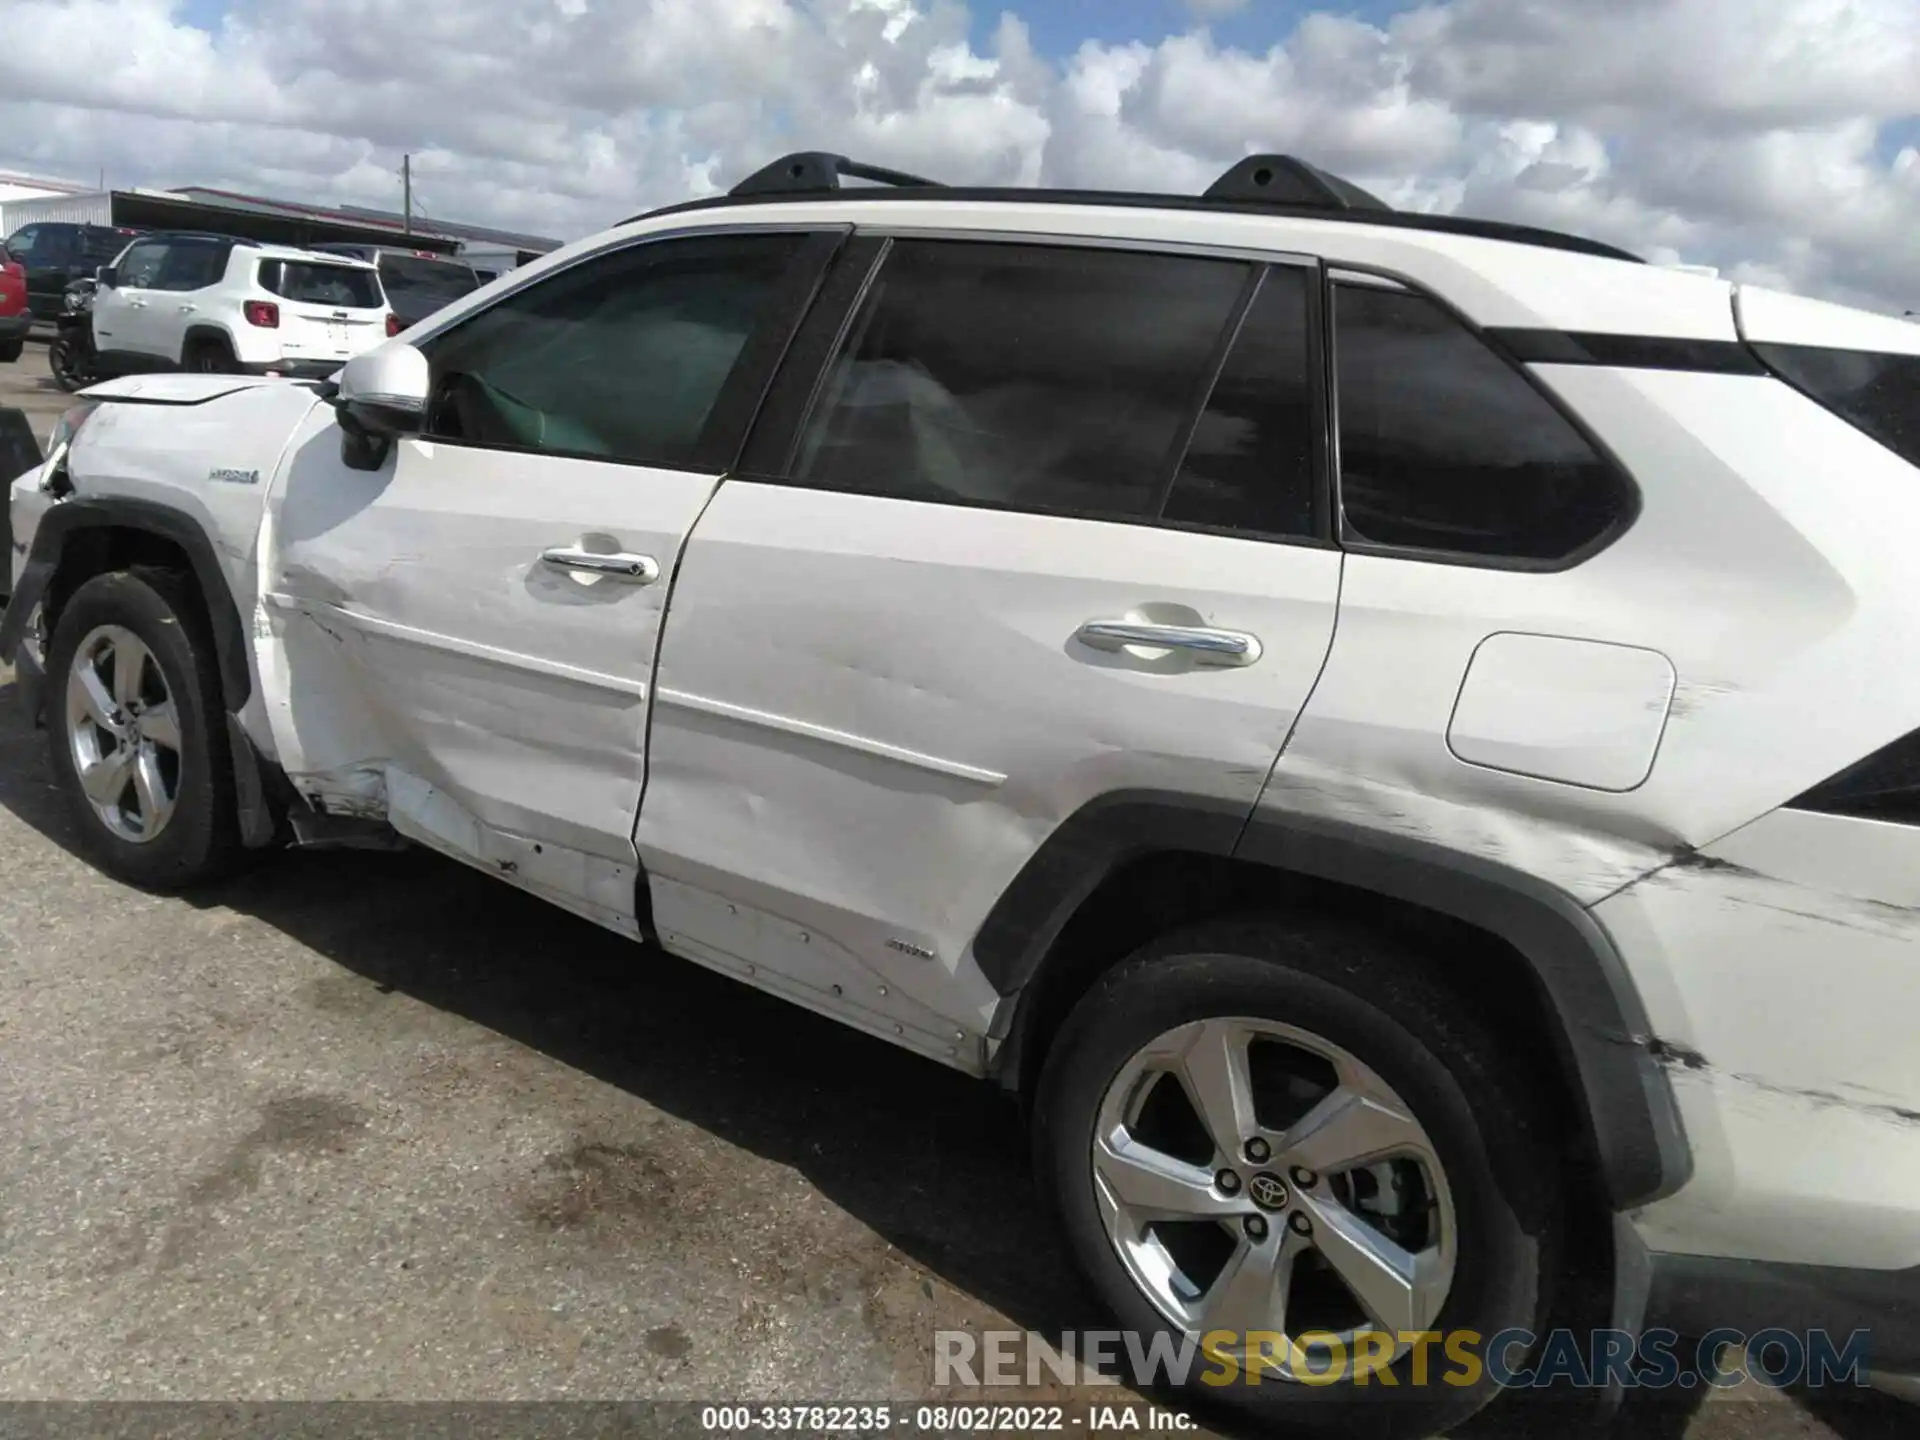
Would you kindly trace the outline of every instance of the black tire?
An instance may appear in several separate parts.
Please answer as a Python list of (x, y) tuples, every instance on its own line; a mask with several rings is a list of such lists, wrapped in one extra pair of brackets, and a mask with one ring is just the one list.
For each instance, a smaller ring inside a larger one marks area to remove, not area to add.
[(184, 368), (190, 372), (210, 374), (230, 374), (238, 372), (238, 363), (230, 344), (222, 338), (203, 336), (189, 342), (184, 358)]
[[(1101, 978), (1076, 1006), (1049, 1051), (1038, 1088), (1033, 1135), (1037, 1174), (1082, 1269), (1126, 1330), (1181, 1336), (1127, 1274), (1102, 1219), (1093, 1179), (1092, 1140), (1103, 1096), (1128, 1061), (1154, 1039), (1189, 1021), (1238, 1015), (1279, 1021), (1337, 1045), (1392, 1086), (1423, 1127), (1446, 1174), (1456, 1219), (1456, 1275), (1432, 1327), (1444, 1333), (1476, 1330), (1483, 1341), (1512, 1326), (1540, 1333), (1558, 1253), (1559, 1153), (1537, 1101), (1540, 1086), (1504, 1062), (1502, 1048), (1452, 995), (1427, 981), (1417, 958), (1363, 929), (1333, 922), (1252, 920), (1211, 924), (1154, 942)], [(1427, 1385), (1413, 1385), (1411, 1352), (1390, 1368), (1397, 1385), (1297, 1384), (1269, 1374), (1259, 1383), (1196, 1383), (1204, 1364), (1189, 1378), (1184, 1400), (1290, 1434), (1384, 1437), (1426, 1436), (1452, 1428), (1490, 1402), (1499, 1391), (1483, 1373), (1478, 1384), (1441, 1383), (1446, 1373), (1462, 1373), (1437, 1345), (1427, 1354)]]
[[(74, 817), (85, 853), (106, 872), (144, 889), (175, 890), (215, 878), (229, 870), (239, 854), (237, 806), (230, 747), (213, 640), (197, 595), (181, 573), (157, 568), (142, 568), (99, 575), (81, 586), (62, 609), (49, 646), (46, 708), (51, 769)], [(88, 635), (103, 625), (123, 627), (144, 644), (161, 672), (177, 713), (180, 743), (175, 804), (170, 820), (150, 839), (141, 843), (117, 836), (95, 811), (81, 787), (71, 746), (65, 698), (79, 648)]]
[(86, 387), (91, 381), (83, 366), (79, 363), (75, 343), (64, 335), (56, 338), (49, 344), (48, 355), (49, 369), (57, 385), (64, 391), (72, 393)]
[(17, 362), (21, 357), (24, 351), (24, 341), (17, 340), (8, 342), (0, 342), (0, 363), (10, 363)]

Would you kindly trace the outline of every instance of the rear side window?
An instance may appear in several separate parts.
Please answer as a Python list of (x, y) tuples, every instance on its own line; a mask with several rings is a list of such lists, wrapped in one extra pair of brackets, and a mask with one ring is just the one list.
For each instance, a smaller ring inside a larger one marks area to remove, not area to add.
[(1920, 466), (1920, 356), (1767, 344), (1752, 347), (1775, 373), (1915, 466)]
[(271, 259), (264, 259), (259, 263), (258, 280), (263, 288), (292, 302), (313, 304), (343, 309), (371, 309), (384, 307), (384, 298), (376, 271), (327, 263)]
[(1635, 494), (1626, 480), (1540, 390), (1433, 300), (1397, 289), (1345, 284), (1334, 286), (1339, 473), (1344, 534), (1350, 541), (1495, 561), (1547, 564), (1568, 559), (1599, 540), (1632, 516)]
[[(822, 488), (932, 502), (1130, 519), (1157, 515), (1228, 325), (1238, 312), (1253, 270), (1242, 262), (1083, 248), (966, 241), (894, 240), (856, 315), (800, 441), (793, 479)], [(1198, 463), (1205, 470), (1217, 445), (1209, 440)]]
[(228, 242), (210, 239), (177, 238), (168, 242), (165, 258), (153, 288), (169, 291), (190, 291), (204, 288), (220, 281), (224, 275), (231, 247)]
[(1265, 273), (1194, 429), (1162, 517), (1171, 521), (1295, 538), (1320, 536), (1324, 529), (1313, 441), (1319, 400), (1311, 376), (1309, 289), (1318, 272), (1297, 266), (1278, 266)]

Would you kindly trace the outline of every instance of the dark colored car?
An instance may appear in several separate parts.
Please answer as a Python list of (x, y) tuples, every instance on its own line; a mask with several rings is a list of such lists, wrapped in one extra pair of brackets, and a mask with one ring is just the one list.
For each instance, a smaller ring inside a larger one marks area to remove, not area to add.
[(483, 281), (473, 268), (458, 259), (434, 252), (371, 244), (325, 243), (306, 247), (315, 251), (348, 255), (376, 264), (390, 305), (402, 327), (409, 327), (480, 287)]
[(110, 264), (130, 242), (144, 232), (134, 228), (67, 222), (37, 222), (21, 227), (5, 240), (6, 257), (25, 268), (29, 304), (34, 318), (49, 323), (60, 315), (66, 290), (73, 280), (92, 277), (97, 268)]
[(0, 259), (0, 364), (20, 359), (25, 339), (31, 327), (32, 316), (28, 305), (25, 270), (18, 262)]

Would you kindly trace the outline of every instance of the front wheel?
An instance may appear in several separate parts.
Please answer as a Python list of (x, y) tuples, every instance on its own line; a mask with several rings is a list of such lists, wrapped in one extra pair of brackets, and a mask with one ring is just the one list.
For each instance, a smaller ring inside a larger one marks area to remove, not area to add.
[(107, 872), (141, 887), (171, 890), (211, 878), (226, 869), (237, 852), (237, 811), (230, 754), (212, 638), (192, 589), (173, 571), (141, 569), (102, 574), (81, 585), (60, 613), (49, 647), (47, 708), (51, 766), (57, 785), (65, 794), (87, 853)]
[[(1426, 982), (1418, 962), (1368, 933), (1327, 922), (1216, 924), (1153, 944), (1102, 978), (1071, 1014), (1046, 1059), (1035, 1114), (1036, 1166), (1080, 1264), (1126, 1329), (1199, 1355), (1187, 1383), (1191, 1396), (1304, 1435), (1424, 1436), (1456, 1425), (1497, 1394), (1476, 1345), (1507, 1329), (1537, 1330), (1552, 1269), (1558, 1200), (1555, 1155), (1526, 1079), (1506, 1067), (1500, 1047), (1448, 993)], [(1170, 1376), (1139, 1375), (1135, 1383), (1168, 1383)]]
[(92, 380), (89, 368), (81, 356), (79, 344), (72, 338), (64, 334), (57, 337), (50, 343), (48, 353), (49, 368), (56, 383), (62, 390), (72, 393), (86, 387)]

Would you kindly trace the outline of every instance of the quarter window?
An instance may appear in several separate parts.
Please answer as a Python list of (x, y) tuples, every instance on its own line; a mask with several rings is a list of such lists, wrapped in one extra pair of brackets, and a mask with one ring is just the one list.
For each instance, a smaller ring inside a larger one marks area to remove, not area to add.
[(1334, 294), (1340, 487), (1345, 536), (1352, 541), (1457, 555), (1540, 563), (1563, 560), (1599, 539), (1631, 513), (1632, 495), (1616, 471), (1544, 394), (1431, 299), (1395, 289), (1340, 284)]
[(1234, 261), (992, 242), (900, 240), (893, 242), (858, 311), (801, 439), (793, 478), (823, 488), (933, 502), (1119, 518), (1155, 517), (1228, 324), (1239, 309), (1252, 268)]
[(1285, 265), (1266, 272), (1191, 437), (1163, 514), (1167, 520), (1288, 537), (1317, 537), (1323, 530), (1313, 440), (1317, 414), (1316, 392), (1311, 380), (1309, 287), (1317, 272)]
[(642, 244), (578, 266), (505, 297), (426, 346), (433, 387), (427, 428), (430, 435), (477, 445), (616, 459), (670, 468), (720, 468), (715, 439), (707, 434), (723, 389), (752, 338), (764, 327), (782, 320), (781, 287), (805, 236), (782, 234), (688, 239)]

